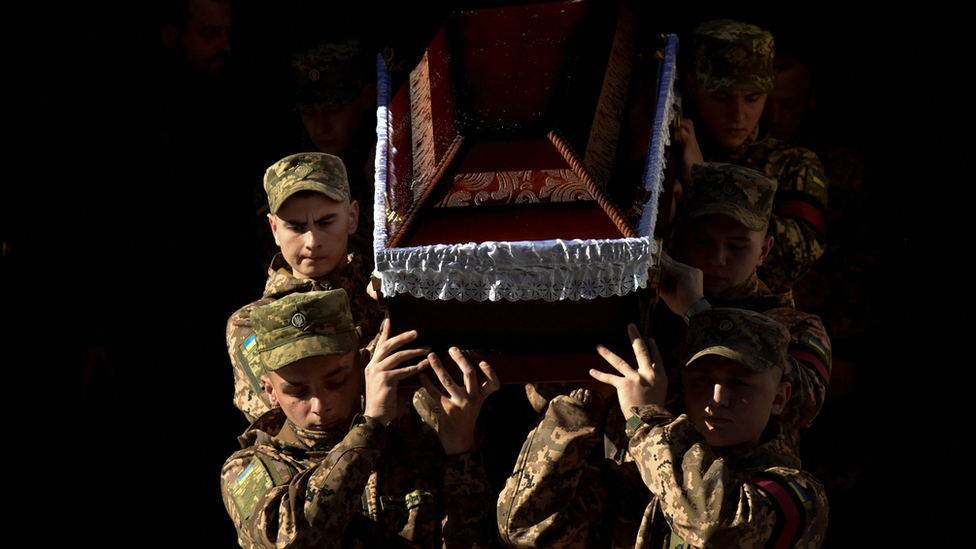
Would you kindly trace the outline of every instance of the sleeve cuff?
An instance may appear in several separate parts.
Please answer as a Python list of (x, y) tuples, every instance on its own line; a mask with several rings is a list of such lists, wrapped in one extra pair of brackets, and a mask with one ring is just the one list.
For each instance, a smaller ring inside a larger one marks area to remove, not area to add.
[(626, 423), (626, 434), (628, 438), (633, 438), (640, 429), (646, 425), (652, 427), (666, 423), (674, 420), (674, 416), (662, 406), (656, 405), (646, 405), (642, 406), (635, 406), (630, 409), (632, 413)]

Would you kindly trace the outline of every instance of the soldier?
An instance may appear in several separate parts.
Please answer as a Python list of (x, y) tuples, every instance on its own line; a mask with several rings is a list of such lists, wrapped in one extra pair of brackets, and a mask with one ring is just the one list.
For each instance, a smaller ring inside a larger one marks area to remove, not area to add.
[(175, 0), (168, 2), (160, 30), (161, 41), (166, 49), (173, 51), (183, 65), (205, 77), (213, 79), (221, 76), (231, 55), (230, 30), (232, 23), (230, 2), (226, 0)]
[[(484, 399), (500, 385), (491, 367), (482, 361), (480, 368), (487, 380), (479, 384), (473, 367), (455, 347), (450, 352), (464, 374), (464, 385), (454, 384), (433, 352), (419, 364), (403, 367), (404, 362), (424, 356), (430, 349), (399, 350), (418, 336), (413, 330), (391, 338), (387, 322), (365, 372), (361, 365), (368, 355), (358, 350), (359, 338), (344, 290), (292, 294), (252, 311), (257, 357), (265, 372), (260, 379), (274, 408), (262, 415), (239, 439), (243, 448), (225, 462), (221, 476), (223, 502), (236, 527), (241, 547), (440, 547), (442, 543), (460, 547), (487, 547), (496, 536), (491, 515), (491, 491), (476, 451), (474, 429)], [(415, 392), (399, 390), (398, 383), (430, 365), (445, 388), (440, 391), (422, 373), (425, 388)]]
[(796, 143), (805, 118), (816, 105), (816, 89), (813, 85), (812, 75), (807, 66), (790, 54), (777, 52), (774, 58), (774, 87), (768, 94), (763, 113), (769, 124), (768, 129), (769, 135), (786, 143)]
[(373, 156), (375, 149), (376, 60), (358, 39), (336, 39), (319, 43), (314, 47), (292, 56), (293, 92), (293, 108), (298, 111), (305, 130), (303, 150), (315, 150), (341, 157), (346, 166), (353, 200), (358, 200), (363, 211), (358, 235), (367, 243), (372, 241), (373, 217)]
[(760, 121), (767, 94), (772, 90), (773, 70), (773, 36), (758, 27), (730, 20), (704, 22), (695, 31), (693, 72), (686, 75), (687, 90), (707, 131), (696, 130), (691, 120), (682, 119), (681, 130), (683, 144), (682, 171), (685, 184), (691, 184), (690, 169), (693, 164), (707, 160), (733, 163), (761, 171), (778, 180), (780, 185), (775, 204), (771, 232), (778, 243), (760, 273), (760, 277), (774, 290), (786, 289), (810, 270), (825, 250), (825, 214), (828, 192), (822, 164), (813, 152), (800, 147), (793, 147), (767, 135), (764, 121)]
[[(668, 307), (657, 307), (652, 325), (653, 333), (670, 365), (685, 355), (686, 326), (690, 317), (711, 307), (733, 307), (760, 312), (787, 326), (791, 339), (786, 362), (783, 366), (785, 379), (791, 383), (793, 396), (779, 419), (794, 430), (809, 427), (823, 405), (831, 372), (830, 340), (818, 316), (795, 310), (791, 290), (771, 292), (756, 274), (778, 244), (772, 235), (771, 215), (777, 188), (777, 181), (755, 170), (729, 164), (701, 163), (693, 166), (691, 172), (692, 185), (676, 232), (675, 247), (682, 264), (663, 254), (662, 269), (676, 279), (676, 284), (662, 284), (660, 295)], [(670, 367), (672, 381), (676, 380), (680, 368)]]
[[(523, 447), (515, 471), (499, 497), (498, 512), (500, 538), (507, 547), (683, 547), (728, 546), (820, 547), (826, 530), (828, 507), (822, 484), (805, 472), (784, 439), (776, 417), (790, 398), (790, 384), (781, 379), (789, 336), (785, 327), (758, 313), (734, 309), (711, 309), (691, 319), (689, 351), (681, 374), (689, 413), (676, 417), (664, 408), (668, 380), (653, 340), (647, 348), (633, 324), (628, 329), (639, 367), (635, 369), (601, 345), (597, 350), (622, 376), (591, 370), (591, 376), (607, 385), (581, 388), (552, 400)], [(585, 459), (599, 439), (597, 424), (606, 399), (615, 393), (627, 420), (630, 450), (636, 460), (620, 465), (610, 459), (591, 464)]]
[(289, 156), (272, 165), (265, 173), (264, 186), (270, 209), (267, 217), (275, 243), (281, 250), (272, 260), (263, 297), (235, 312), (228, 321), (226, 336), (228, 352), (234, 369), (235, 387), (234, 403), (252, 422), (272, 407), (260, 381), (261, 368), (256, 359), (255, 341), (249, 317), (252, 310), (292, 293), (344, 288), (351, 298), (356, 326), (362, 340), (367, 343), (377, 334), (382, 316), (379, 305), (366, 294), (372, 263), (370, 258), (357, 253), (349, 253), (348, 239), (356, 230), (359, 214), (358, 202), (351, 200), (345, 169), (340, 159), (324, 153), (302, 153)]

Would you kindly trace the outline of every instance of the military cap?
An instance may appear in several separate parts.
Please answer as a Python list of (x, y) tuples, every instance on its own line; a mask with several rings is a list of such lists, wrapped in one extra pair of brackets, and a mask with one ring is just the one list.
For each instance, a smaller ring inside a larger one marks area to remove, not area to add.
[(320, 43), (311, 49), (292, 55), (293, 82), (294, 86), (293, 105), (295, 109), (343, 105), (352, 101), (360, 95), (364, 86), (372, 81), (375, 68), (373, 61), (362, 49), (358, 40), (339, 40)]
[(264, 176), (264, 188), (267, 194), (271, 213), (276, 214), (279, 208), (289, 196), (299, 191), (308, 190), (319, 192), (338, 202), (346, 202), (350, 200), (350, 191), (345, 168), (341, 159), (325, 153), (307, 152), (288, 156), (269, 167)]
[(358, 338), (347, 294), (342, 288), (337, 290), (295, 293), (254, 310), (249, 314), (260, 358), (266, 370), (275, 371), (301, 359), (317, 356), (345, 354), (357, 348)]
[(719, 355), (733, 360), (753, 370), (762, 372), (778, 367), (782, 369), (786, 360), (790, 336), (788, 329), (782, 324), (762, 314), (749, 310), (729, 308), (713, 308), (702, 312), (692, 317), (689, 328), (685, 366), (706, 355)]
[(719, 163), (695, 163), (691, 169), (692, 185), (686, 200), (685, 213), (686, 217), (697, 217), (712, 214), (724, 214), (734, 219), (753, 231), (766, 231), (771, 214), (774, 196), (778, 185), (777, 180), (761, 172), (733, 164)]
[(694, 67), (696, 80), (706, 92), (734, 89), (744, 89), (762, 93), (769, 93), (773, 88), (773, 72), (774, 38), (772, 34), (756, 26), (732, 20), (716, 20), (701, 24), (696, 30), (694, 36), (694, 46), (695, 58)]

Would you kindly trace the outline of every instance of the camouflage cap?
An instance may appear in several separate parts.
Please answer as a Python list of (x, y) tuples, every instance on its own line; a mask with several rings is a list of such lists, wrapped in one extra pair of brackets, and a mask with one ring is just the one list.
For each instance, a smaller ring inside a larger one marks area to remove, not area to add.
[(774, 38), (772, 34), (756, 26), (732, 20), (716, 20), (701, 24), (694, 33), (695, 77), (703, 89), (708, 92), (733, 89), (744, 89), (762, 93), (769, 93), (773, 88), (773, 72)]
[(762, 314), (749, 310), (729, 308), (713, 308), (702, 312), (692, 317), (689, 328), (685, 366), (706, 355), (719, 355), (735, 361), (753, 370), (761, 372), (778, 367), (782, 369), (786, 360), (790, 336), (788, 329), (782, 324)]
[(266, 370), (275, 371), (301, 359), (315, 356), (347, 354), (358, 346), (358, 337), (347, 294), (342, 288), (337, 290), (295, 293), (251, 311), (250, 317), (260, 358)]
[(362, 49), (358, 40), (340, 40), (321, 43), (310, 49), (292, 56), (293, 80), (294, 88), (293, 105), (295, 109), (310, 108), (318, 106), (334, 106), (347, 104), (359, 96), (366, 85), (372, 81), (374, 66), (371, 58)]
[(695, 163), (691, 169), (692, 184), (685, 205), (685, 216), (696, 217), (712, 214), (724, 214), (734, 219), (753, 231), (766, 231), (772, 210), (773, 200), (778, 185), (777, 180), (761, 172), (733, 164), (717, 163)]
[(306, 190), (319, 192), (339, 202), (349, 202), (350, 192), (345, 166), (340, 158), (324, 153), (308, 152), (288, 156), (269, 167), (264, 176), (264, 188), (267, 194), (271, 213), (275, 214), (287, 198), (296, 192)]

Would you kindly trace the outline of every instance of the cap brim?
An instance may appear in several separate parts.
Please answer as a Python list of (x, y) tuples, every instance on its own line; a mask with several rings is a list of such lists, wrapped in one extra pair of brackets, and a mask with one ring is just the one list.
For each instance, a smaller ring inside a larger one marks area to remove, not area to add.
[(695, 361), (707, 355), (716, 355), (728, 358), (754, 371), (761, 372), (769, 370), (775, 367), (775, 366), (752, 356), (744, 354), (736, 350), (726, 346), (710, 346), (698, 351), (690, 358), (685, 362), (685, 366), (689, 366)]

